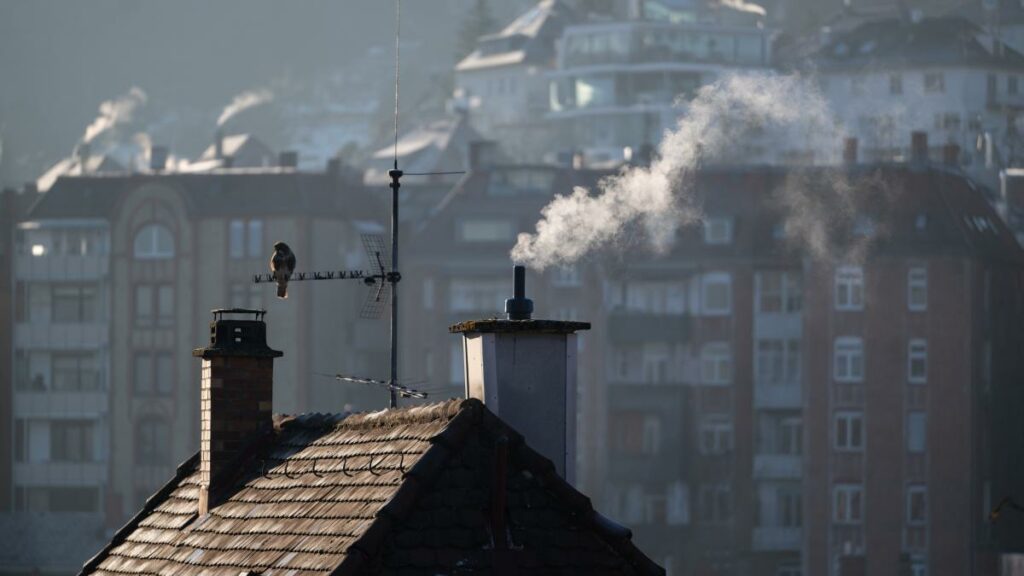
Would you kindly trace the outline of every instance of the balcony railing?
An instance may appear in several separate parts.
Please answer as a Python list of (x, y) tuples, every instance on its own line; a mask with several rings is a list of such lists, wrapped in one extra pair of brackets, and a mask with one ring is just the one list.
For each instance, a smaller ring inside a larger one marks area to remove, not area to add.
[(15, 260), (15, 276), (22, 281), (84, 281), (95, 280), (106, 277), (109, 271), (109, 255), (102, 254), (90, 255), (48, 255), (40, 257), (22, 254), (17, 256)]
[(15, 391), (14, 396), (14, 412), (20, 418), (37, 416), (42, 417), (51, 417), (55, 416), (68, 417), (72, 416), (79, 417), (97, 416), (107, 413), (109, 408), (109, 397), (107, 391), (89, 391), (85, 392), (44, 390), (42, 391)]
[(671, 315), (618, 310), (612, 312), (609, 317), (609, 341), (614, 344), (625, 344), (649, 341), (676, 342), (683, 342), (689, 338), (689, 316), (680, 314)]
[(802, 457), (798, 455), (778, 454), (757, 454), (754, 459), (754, 473), (755, 477), (765, 479), (785, 479), (800, 478), (802, 474)]
[(800, 550), (802, 542), (802, 529), (798, 527), (765, 526), (763, 527), (756, 527), (753, 532), (753, 549), (760, 551), (777, 551)]
[(783, 408), (800, 408), (802, 405), (802, 393), (801, 386), (797, 383), (789, 383), (771, 384), (759, 383), (754, 386), (754, 402), (756, 408), (782, 409)]
[(21, 349), (66, 350), (93, 350), (107, 346), (109, 342), (109, 325), (99, 322), (91, 323), (50, 323), (46, 324), (30, 323), (18, 323), (15, 328), (15, 347)]

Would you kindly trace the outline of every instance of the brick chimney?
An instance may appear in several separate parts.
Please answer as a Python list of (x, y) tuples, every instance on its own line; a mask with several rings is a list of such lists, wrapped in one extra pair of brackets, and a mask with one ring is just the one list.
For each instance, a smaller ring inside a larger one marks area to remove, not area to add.
[[(282, 352), (270, 349), (266, 343), (265, 311), (239, 309), (213, 310), (214, 320), (210, 325), (211, 338), (209, 347), (194, 349), (193, 356), (202, 358), (201, 399), (201, 437), (199, 515), (206, 514), (219, 493), (231, 480), (233, 465), (262, 434), (272, 430), (273, 359), (282, 356)], [(250, 315), (252, 319), (238, 318)]]
[(514, 269), (514, 297), (505, 302), (507, 318), (469, 321), (450, 326), (450, 332), (462, 334), (463, 340), (466, 397), (480, 399), (494, 413), (524, 436), (529, 445), (553, 462), (558, 473), (572, 484), (575, 476), (577, 331), (590, 329), (590, 323), (532, 319), (533, 302), (525, 296), (525, 268), (517, 265)]
[(858, 163), (858, 139), (854, 137), (848, 137), (844, 139), (843, 156), (843, 160), (844, 164), (852, 165)]
[(929, 159), (929, 151), (928, 136), (926, 132), (920, 131), (915, 131), (911, 133), (911, 162), (920, 164), (927, 163)]

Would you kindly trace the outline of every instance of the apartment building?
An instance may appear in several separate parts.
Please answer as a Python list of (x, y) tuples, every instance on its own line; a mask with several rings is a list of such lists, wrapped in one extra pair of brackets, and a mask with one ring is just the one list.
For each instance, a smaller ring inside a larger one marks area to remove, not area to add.
[[(14, 262), (13, 423), (13, 507), (16, 512), (45, 515), (92, 538), (120, 525), (198, 446), (197, 370), (190, 353), (195, 342), (209, 339), (209, 310), (219, 308), (264, 308), (277, 312), (277, 337), (302, 350), (278, 363), (274, 410), (290, 413), (331, 406), (342, 412), (347, 405), (373, 405), (374, 391), (340, 386), (316, 373), (378, 374), (386, 365), (385, 332), (379, 322), (357, 319), (365, 289), (361, 283), (311, 282), (292, 285), (289, 300), (275, 299), (272, 284), (253, 284), (253, 275), (266, 271), (275, 240), (289, 242), (303, 270), (367, 269), (360, 234), (380, 232), (376, 199), (334, 164), (327, 172), (301, 172), (285, 167), (215, 169), (201, 173), (147, 172), (60, 177), (17, 227)], [(27, 569), (41, 564), (52, 551), (48, 546), (25, 560)], [(92, 523), (66, 520), (63, 514), (87, 515)], [(68, 558), (66, 566), (79, 566), (85, 557)]]
[(834, 35), (811, 59), (813, 70), (819, 75), (824, 95), (847, 132), (861, 142), (863, 160), (870, 162), (907, 160), (911, 146), (909, 135), (914, 131), (926, 133), (932, 145), (930, 153), (934, 161), (940, 161), (944, 145), (958, 146), (957, 162), (975, 179), (996, 190), (999, 169), (1019, 165), (1024, 157), (1024, 145), (1016, 125), (1024, 99), (1024, 56), (992, 33), (961, 17), (891, 18), (866, 22), (844, 33)]
[(674, 126), (687, 109), (676, 101), (693, 97), (699, 88), (713, 82), (725, 73), (767, 69), (770, 63), (770, 31), (762, 27), (759, 16), (745, 13), (738, 16), (728, 7), (718, 6), (714, 11), (699, 11), (679, 19), (657, 18), (663, 11), (647, 13), (634, 19), (601, 22), (595, 21), (567, 26), (558, 42), (555, 70), (549, 73), (551, 84), (550, 108), (547, 117), (557, 131), (557, 139), (552, 143), (557, 149), (582, 152), (589, 165), (612, 164), (650, 152), (649, 148), (658, 144), (664, 131)]
[[(1002, 554), (1017, 549), (1024, 520), (1005, 514), (997, 525), (987, 524), (988, 511), (1021, 482), (1019, 465), (999, 456), (1021, 450), (1014, 375), (1020, 373), (1020, 291), (1024, 261), (1013, 237), (974, 184), (949, 168), (922, 163), (805, 169), (721, 166), (702, 171), (693, 183), (706, 212), (702, 226), (681, 231), (674, 251), (660, 258), (641, 252), (603, 255), (570, 268), (531, 273), (530, 285), (540, 308), (534, 316), (591, 320), (594, 330), (580, 337), (581, 413), (577, 478), (605, 514), (631, 524), (636, 539), (673, 574), (915, 574), (992, 573)], [(405, 351), (405, 373), (458, 389), (463, 373), (461, 350), (435, 327), (476, 316), (499, 315), (508, 292), (508, 249), (518, 232), (531, 231), (539, 210), (554, 194), (578, 185), (592, 185), (605, 173), (533, 166), (496, 166), (471, 172), (415, 232), (405, 290), (405, 329), (424, 349)], [(838, 177), (858, 189), (855, 217), (831, 224), (832, 255), (812, 251), (776, 198), (797, 179), (827, 198)]]

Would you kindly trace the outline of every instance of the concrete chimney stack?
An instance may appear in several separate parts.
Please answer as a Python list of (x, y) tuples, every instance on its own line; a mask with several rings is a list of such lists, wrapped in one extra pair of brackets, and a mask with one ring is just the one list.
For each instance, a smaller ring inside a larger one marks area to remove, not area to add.
[(466, 397), (481, 400), (493, 412), (523, 435), (528, 443), (553, 462), (557, 472), (571, 484), (575, 480), (577, 331), (590, 329), (590, 323), (532, 319), (533, 302), (525, 296), (525, 268), (517, 265), (514, 269), (514, 297), (505, 301), (506, 319), (469, 320), (450, 327), (450, 332), (462, 334)]
[(852, 165), (858, 163), (858, 139), (854, 137), (849, 137), (844, 140), (843, 159), (844, 164)]
[[(284, 354), (267, 347), (266, 339), (265, 311), (237, 309), (213, 310), (214, 320), (210, 325), (211, 339), (209, 347), (193, 350), (193, 356), (202, 358), (201, 396), (200, 481), (198, 513), (204, 516), (215, 503), (218, 495), (233, 479), (235, 466), (256, 439), (273, 429), (272, 411), (273, 403), (273, 360)], [(241, 315), (252, 315), (254, 319), (237, 319)]]
[(215, 139), (214, 145), (215, 147), (215, 158), (220, 159), (224, 159), (224, 149), (223, 144), (224, 138), (224, 134), (222, 129), (218, 128), (215, 133), (214, 139)]
[(150, 169), (153, 171), (163, 171), (166, 167), (169, 151), (166, 146), (152, 146), (150, 150)]
[(920, 164), (928, 162), (929, 158), (929, 149), (927, 133), (922, 131), (915, 131), (911, 133), (911, 162)]

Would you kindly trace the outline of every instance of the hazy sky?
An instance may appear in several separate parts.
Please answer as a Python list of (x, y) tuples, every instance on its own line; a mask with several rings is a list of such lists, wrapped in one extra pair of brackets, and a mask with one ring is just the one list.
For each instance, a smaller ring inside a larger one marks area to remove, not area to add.
[[(97, 112), (98, 105), (137, 84), (149, 94), (148, 110), (182, 106), (215, 119), (221, 108), (238, 92), (291, 77), (300, 82), (350, 62), (375, 44), (392, 50), (394, 4), (392, 0), (79, 0), (0, 0), (0, 132), (5, 156), (0, 162), (0, 183), (13, 184), (35, 177), (34, 171), (68, 153)], [(403, 38), (418, 45), (403, 55), (403, 66), (451, 64), (463, 6), (470, 0), (404, 0), (403, 5)], [(496, 12), (508, 11), (515, 2), (492, 1)], [(391, 76), (390, 67), (380, 74)]]

